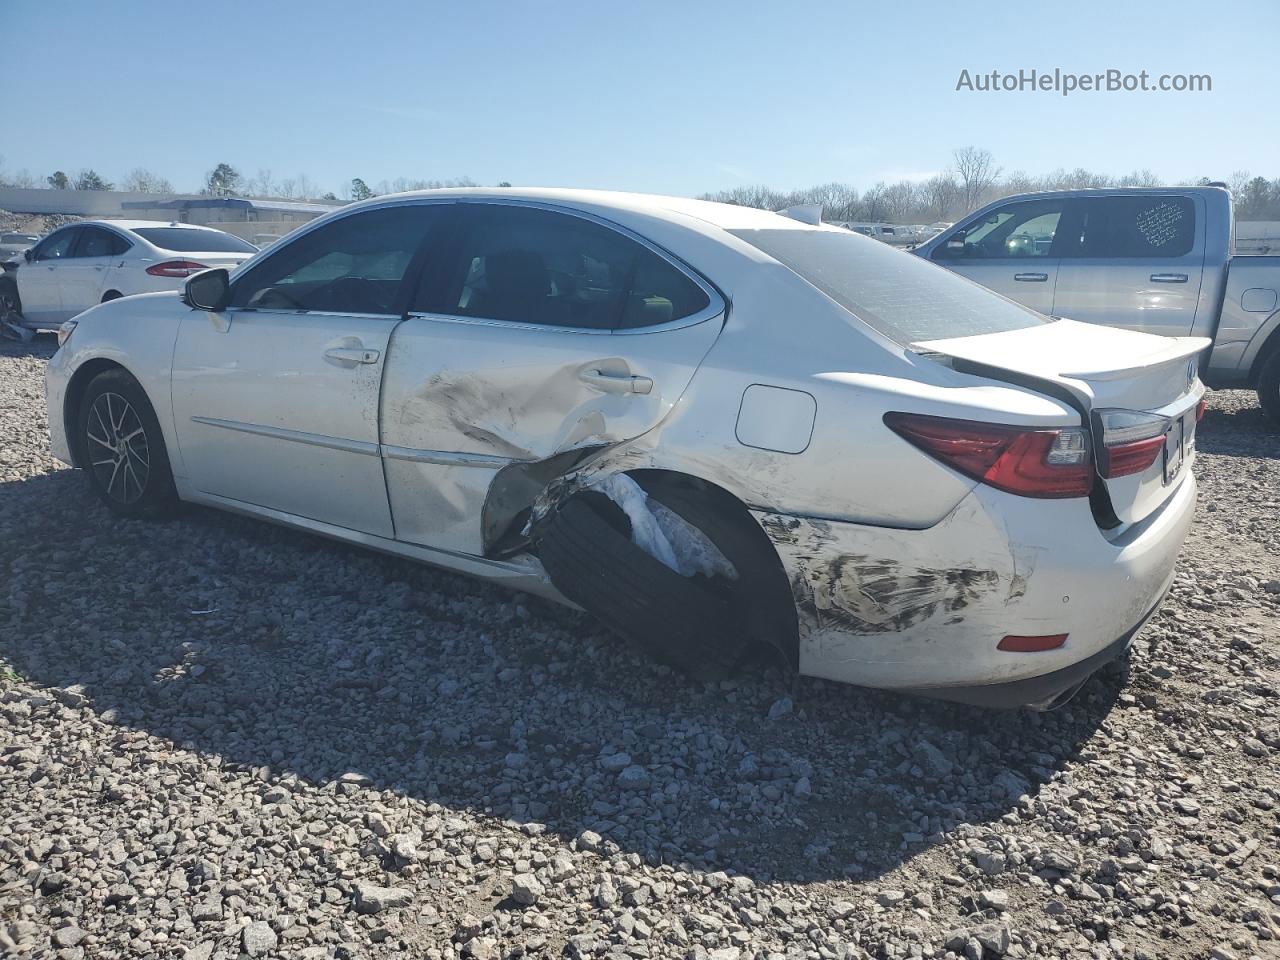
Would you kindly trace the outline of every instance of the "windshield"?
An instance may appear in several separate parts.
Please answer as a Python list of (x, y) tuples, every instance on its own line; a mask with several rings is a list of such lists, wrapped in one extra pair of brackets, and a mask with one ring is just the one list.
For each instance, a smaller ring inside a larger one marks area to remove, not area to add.
[(1008, 331), (1049, 323), (1050, 319), (994, 294), (987, 289), (909, 253), (849, 232), (830, 230), (775, 229), (729, 231), (779, 261), (874, 329), (903, 345), (924, 341)]
[(258, 248), (236, 236), (221, 231), (172, 227), (163, 228), (138, 228), (133, 231), (144, 239), (161, 249), (180, 252), (211, 252), (256, 253)]

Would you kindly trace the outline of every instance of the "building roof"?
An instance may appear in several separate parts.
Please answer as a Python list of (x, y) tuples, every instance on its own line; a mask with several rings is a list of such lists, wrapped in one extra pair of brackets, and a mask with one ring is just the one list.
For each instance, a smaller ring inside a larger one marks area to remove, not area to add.
[(189, 198), (125, 201), (120, 205), (125, 209), (151, 209), (182, 210), (215, 208), (320, 215), (330, 212), (342, 205), (335, 203), (318, 203), (265, 199), (226, 197), (197, 197)]

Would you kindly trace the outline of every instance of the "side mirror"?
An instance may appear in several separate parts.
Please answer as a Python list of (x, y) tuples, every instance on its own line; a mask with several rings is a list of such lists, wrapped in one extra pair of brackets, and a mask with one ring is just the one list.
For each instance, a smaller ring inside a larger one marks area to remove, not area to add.
[(965, 231), (961, 230), (956, 232), (946, 240), (945, 245), (947, 250), (956, 251), (962, 251), (965, 245)]
[(186, 280), (181, 298), (183, 303), (193, 309), (216, 313), (225, 310), (229, 303), (230, 297), (229, 275), (225, 268), (215, 268), (202, 271), (193, 275)]
[(23, 251), (23, 256), (26, 262), (30, 263), (33, 259), (33, 248), (29, 247)]

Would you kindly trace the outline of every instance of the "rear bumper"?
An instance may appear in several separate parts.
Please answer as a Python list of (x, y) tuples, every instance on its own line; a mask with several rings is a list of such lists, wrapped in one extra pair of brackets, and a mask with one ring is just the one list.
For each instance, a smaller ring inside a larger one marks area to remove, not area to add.
[(1050, 673), (1005, 683), (912, 690), (903, 691), (928, 697), (996, 709), (1012, 709), (1027, 707), (1043, 709), (1058, 705), (1064, 694), (1072, 693), (1102, 667), (1125, 654), (1140, 631), (1157, 612), (1164, 596), (1141, 620), (1104, 648), (1076, 663)]
[[(1112, 541), (1099, 532), (1085, 500), (1030, 500), (978, 485), (945, 520), (926, 530), (902, 530), (766, 514), (755, 514), (773, 541), (792, 585), (800, 628), (800, 673), (838, 681), (993, 706), (1043, 705), (1120, 653), (1156, 608), (1172, 582), (1175, 563), (1193, 518), (1197, 492), (1194, 474), (1188, 471), (1168, 500), (1151, 515)], [(1043, 636), (1067, 634), (1061, 647), (1037, 652), (1006, 652), (997, 647), (1004, 635)]]

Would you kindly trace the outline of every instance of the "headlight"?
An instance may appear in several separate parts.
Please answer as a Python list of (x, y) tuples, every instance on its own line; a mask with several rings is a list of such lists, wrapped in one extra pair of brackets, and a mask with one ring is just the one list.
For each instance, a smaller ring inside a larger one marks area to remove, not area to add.
[(68, 340), (78, 325), (78, 320), (68, 320), (61, 324), (57, 331), (57, 341), (60, 348)]

